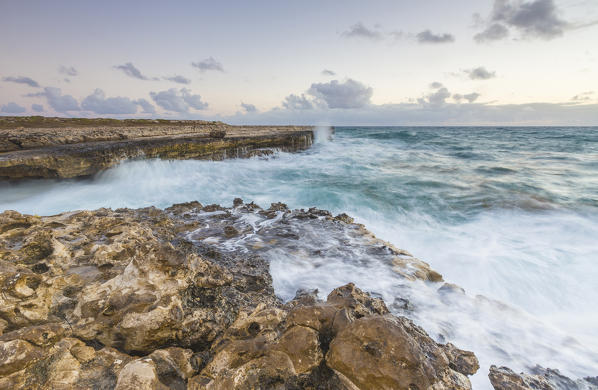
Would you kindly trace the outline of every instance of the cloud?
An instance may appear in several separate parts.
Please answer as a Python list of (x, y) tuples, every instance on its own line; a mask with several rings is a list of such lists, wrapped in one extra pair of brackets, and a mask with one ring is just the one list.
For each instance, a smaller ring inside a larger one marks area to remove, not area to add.
[(459, 94), (455, 94), (452, 96), (455, 101), (459, 102), (464, 99), (471, 103), (475, 102), (481, 95), (479, 93), (473, 92), (474, 93), (464, 94), (466, 95)]
[(138, 79), (143, 80), (150, 80), (150, 78), (142, 74), (139, 69), (134, 66), (131, 62), (129, 62), (123, 65), (118, 65), (114, 66), (115, 69), (122, 70), (127, 76)]
[(201, 100), (201, 96), (197, 94), (191, 94), (191, 90), (184, 88), (177, 90), (175, 87), (168, 90), (157, 92), (150, 92), (150, 95), (156, 104), (166, 110), (180, 113), (189, 111), (189, 107), (198, 110), (206, 109), (209, 105)]
[(334, 76), (337, 74), (333, 71), (328, 69), (324, 69), (321, 73), (323, 74), (321, 75), (330, 76)]
[(8, 82), (12, 82), (20, 84), (25, 84), (35, 88), (39, 88), (40, 87), (39, 83), (32, 79), (28, 77), (21, 76), (17, 77), (9, 76), (10, 77), (5, 77), (4, 76), (3, 81)]
[(257, 110), (256, 106), (252, 104), (243, 103), (242, 101), (241, 106), (245, 111), (246, 112), (256, 112)]
[(45, 97), (47, 101), (49, 106), (56, 112), (65, 113), (69, 111), (80, 111), (79, 105), (77, 101), (73, 96), (69, 95), (62, 95), (61, 88), (49, 87), (45, 87), (43, 92), (36, 93), (24, 95), (27, 97)]
[(185, 84), (187, 85), (191, 83), (191, 80), (183, 76), (179, 75), (174, 75), (176, 76), (168, 77), (164, 77), (164, 81), (165, 80), (181, 84)]
[(446, 33), (444, 34), (433, 34), (430, 30), (426, 30), (421, 32), (416, 35), (417, 41), (420, 43), (430, 43), (435, 44), (450, 43), (455, 41), (455, 37), (451, 34)]
[(213, 116), (210, 120), (220, 120), (233, 124), (286, 124), (309, 125), (321, 123), (337, 126), (391, 126), (395, 125), (414, 126), (455, 126), (470, 125), (489, 126), (523, 126), (528, 125), (545, 126), (550, 125), (577, 126), (595, 126), (598, 122), (598, 104), (542, 103), (513, 104), (509, 105), (492, 105), (479, 103), (461, 104), (447, 102), (441, 106), (435, 106), (412, 103), (387, 104), (379, 105), (373, 104), (357, 109), (330, 109), (323, 107), (316, 107), (311, 110), (292, 110), (279, 107), (259, 113), (246, 113), (240, 112), (230, 116)]
[(26, 111), (26, 108), (19, 105), (13, 102), (10, 102), (0, 107), (0, 112), (5, 113), (14, 114), (18, 114), (22, 113)]
[(433, 89), (438, 89), (443, 87), (443, 84), (439, 82), (432, 82), (429, 87)]
[(501, 24), (497, 23), (492, 23), (494, 24), (489, 25), (485, 30), (479, 33), (474, 36), (474, 40), (479, 43), (504, 39), (509, 36), (509, 31), (506, 27)]
[(348, 38), (362, 38), (372, 40), (379, 40), (383, 38), (383, 34), (380, 31), (368, 28), (363, 23), (359, 22), (349, 27), (349, 29), (341, 33), (341, 36)]
[(78, 75), (78, 72), (73, 66), (67, 67), (63, 65), (59, 68), (59, 73), (67, 75), (72, 77)]
[(293, 94), (286, 96), (282, 104), (282, 106), (287, 109), (294, 110), (306, 110), (313, 109), (314, 107), (313, 103), (305, 97), (304, 93), (300, 96)]
[(43, 112), (44, 110), (44, 109), (43, 105), (37, 104), (32, 104), (31, 107), (33, 111), (38, 112)]
[(218, 61), (212, 57), (208, 58), (198, 62), (192, 62), (192, 66), (197, 68), (202, 72), (210, 71), (211, 70), (215, 71), (224, 72), (224, 69), (222, 64)]
[(112, 97), (106, 98), (104, 91), (98, 88), (90, 95), (83, 99), (81, 103), (82, 109), (93, 112), (97, 114), (135, 114), (137, 111), (137, 103), (126, 97)]
[(373, 93), (373, 89), (357, 81), (349, 79), (342, 83), (336, 80), (326, 83), (313, 83), (307, 93), (324, 101), (329, 108), (359, 108), (369, 104)]
[(422, 98), (417, 99), (418, 103), (424, 106), (429, 106), (436, 107), (444, 105), (449, 97), (451, 97), (451, 94), (446, 87), (441, 87), (434, 92), (430, 93)]
[(141, 98), (142, 99), (137, 99), (134, 103), (142, 107), (142, 113), (155, 114), (156, 112), (155, 107), (145, 99)]
[(491, 12), (485, 22), (485, 29), (481, 32), (475, 35), (474, 38), (478, 43), (498, 40), (506, 38), (512, 30), (518, 31), (522, 38), (539, 38), (549, 40), (563, 35), (564, 31), (570, 25), (561, 18), (553, 0), (532, 0), (528, 1), (518, 0), (494, 0), (494, 4)]
[(468, 75), (469, 78), (473, 80), (487, 80), (496, 77), (496, 72), (492, 71), (488, 71), (485, 67), (479, 67), (471, 69), (465, 70), (463, 72)]

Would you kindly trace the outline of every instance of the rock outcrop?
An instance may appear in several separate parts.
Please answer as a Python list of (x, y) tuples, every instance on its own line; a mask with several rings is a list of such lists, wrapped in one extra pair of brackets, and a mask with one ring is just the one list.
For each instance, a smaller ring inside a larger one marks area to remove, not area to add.
[(538, 366), (532, 369), (532, 374), (522, 373), (518, 374), (506, 367), (498, 367), (494, 365), (490, 367), (489, 378), (495, 390), (501, 390), (577, 390), (598, 390), (598, 377), (573, 380), (561, 374), (558, 370), (548, 369)]
[[(111, 120), (104, 121), (92, 119), (85, 122), (81, 119), (47, 118), (43, 121), (24, 122), (19, 118), (11, 128), (11, 122), (4, 118), (0, 122), (0, 179), (51, 178), (71, 178), (91, 175), (115, 165), (126, 159), (149, 158), (176, 159), (216, 159), (249, 157), (271, 153), (273, 149), (288, 151), (296, 151), (308, 148), (313, 142), (313, 128), (304, 126), (232, 126), (220, 122), (148, 120), (125, 121)], [(40, 127), (17, 127), (23, 123)], [(51, 119), (62, 119), (55, 123)]]
[[(474, 355), (449, 344), (438, 344), (407, 318), (391, 316), (384, 302), (349, 284), (336, 289), (322, 302), (313, 291), (299, 291), (294, 299), (284, 304), (275, 296), (267, 262), (254, 251), (221, 251), (216, 246), (186, 239), (202, 228), (202, 221), (189, 217), (196, 211), (229, 225), (210, 227), (210, 234), (232, 240), (243, 236), (247, 227), (227, 220), (247, 209), (271, 217), (304, 218), (332, 225), (351, 223), (321, 210), (291, 211), (279, 203), (266, 211), (238, 200), (234, 209), (188, 203), (161, 210), (155, 208), (82, 211), (41, 218), (10, 211), (0, 213), (0, 388), (15, 389), (452, 389), (471, 389), (467, 376), (477, 372), (479, 365)], [(372, 251), (381, 246), (362, 227), (354, 225), (353, 230), (372, 242)], [(391, 249), (385, 248), (386, 256), (396, 256)], [(417, 277), (412, 271), (404, 272), (408, 277)], [(431, 279), (428, 270), (420, 276)]]

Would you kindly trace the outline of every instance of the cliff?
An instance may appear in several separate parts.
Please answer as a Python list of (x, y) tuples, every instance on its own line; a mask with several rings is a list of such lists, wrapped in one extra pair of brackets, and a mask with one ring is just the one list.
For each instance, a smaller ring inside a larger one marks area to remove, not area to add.
[(102, 170), (113, 166), (126, 159), (145, 158), (180, 159), (221, 159), (233, 157), (249, 157), (269, 152), (273, 149), (287, 151), (298, 151), (309, 147), (313, 140), (312, 127), (290, 126), (233, 126), (218, 122), (191, 121), (139, 120), (120, 121), (111, 119), (86, 120), (80, 119), (46, 118), (28, 121), (22, 118), (5, 117), (0, 120), (0, 178), (7, 179), (42, 178), (71, 178), (92, 175)]

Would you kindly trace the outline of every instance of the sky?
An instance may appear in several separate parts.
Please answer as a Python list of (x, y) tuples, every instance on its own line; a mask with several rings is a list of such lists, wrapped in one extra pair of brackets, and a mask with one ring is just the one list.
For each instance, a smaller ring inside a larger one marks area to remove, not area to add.
[(219, 120), (236, 124), (423, 125), (598, 125), (598, 0), (374, 0), (366, 2), (361, 0), (247, 1), (17, 1), (1, 0), (0, 13), (0, 115), (35, 115), (77, 117), (155, 118)]

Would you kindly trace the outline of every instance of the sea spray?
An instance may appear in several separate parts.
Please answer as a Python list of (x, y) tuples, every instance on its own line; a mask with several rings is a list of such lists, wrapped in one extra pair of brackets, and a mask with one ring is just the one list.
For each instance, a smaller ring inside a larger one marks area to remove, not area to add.
[(334, 128), (330, 126), (324, 125), (319, 125), (314, 128), (314, 139), (315, 143), (324, 143), (329, 142), (333, 140), (334, 130)]

